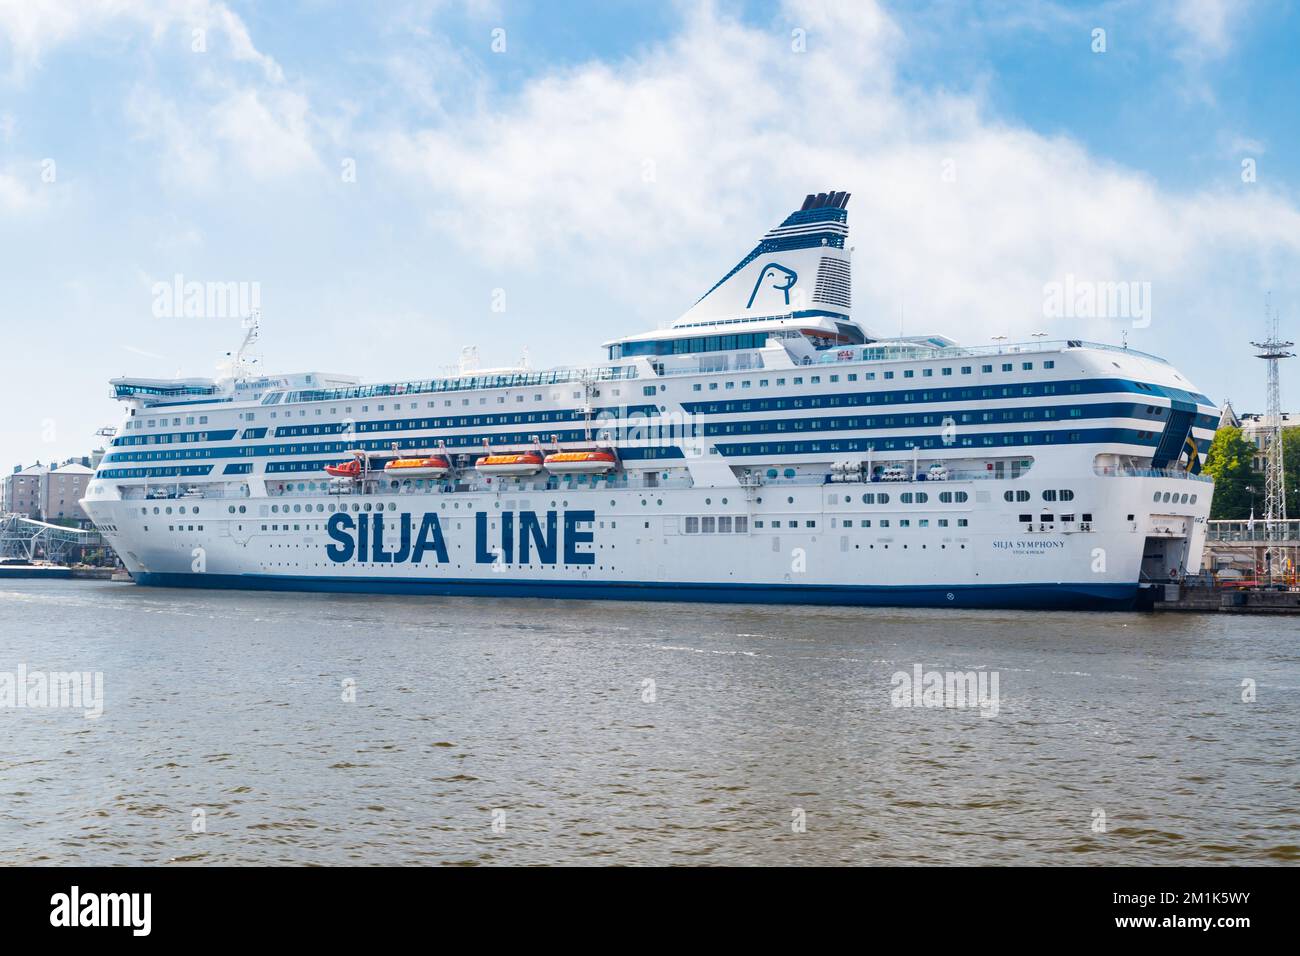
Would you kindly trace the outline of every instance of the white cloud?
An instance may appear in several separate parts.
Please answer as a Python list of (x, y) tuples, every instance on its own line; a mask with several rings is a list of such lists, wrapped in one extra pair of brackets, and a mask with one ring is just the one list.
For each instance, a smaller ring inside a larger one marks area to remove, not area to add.
[(239, 161), (248, 175), (260, 180), (271, 179), (316, 166), (317, 160), (311, 141), (308, 100), (300, 94), (282, 90), (259, 91), (250, 87), (231, 92), (213, 107), (210, 113), (213, 133)]
[[(0, 0), (0, 49), (10, 48), (10, 80), (22, 81), (57, 47), (74, 43), (92, 45), (123, 37), (146, 37), (151, 50), (169, 50), (186, 64), (183, 83), (167, 85), (145, 68), (124, 104), (125, 112), (139, 139), (159, 144), (163, 163), (159, 178), (169, 184), (206, 188), (231, 169), (250, 180), (263, 181), (312, 167), (316, 162), (309, 105), (305, 96), (286, 87), (281, 66), (256, 47), (243, 20), (219, 0)], [(11, 116), (0, 116), (0, 135), (7, 139), (13, 128)], [(234, 69), (231, 64), (250, 64), (258, 68), (251, 76)], [(195, 52), (196, 34), (201, 34), (201, 52)]]
[(1172, 0), (1170, 12), (1174, 23), (1183, 33), (1185, 51), (1201, 58), (1217, 58), (1223, 56), (1231, 49), (1234, 29), (1247, 13), (1249, 5), (1245, 0)]
[(134, 90), (126, 104), (126, 117), (134, 127), (139, 138), (159, 143), (161, 150), (160, 178), (169, 185), (203, 188), (213, 181), (219, 166), (218, 158), (197, 127), (196, 121), (182, 110), (175, 101), (155, 90), (141, 87)]
[(193, 92), (181, 101), (151, 88), (137, 87), (127, 102), (126, 114), (140, 139), (156, 144), (161, 154), (160, 176), (167, 185), (201, 192), (219, 184), (229, 186), (234, 175), (247, 182), (261, 183), (319, 168), (308, 101), (303, 95), (286, 90), (239, 87)]
[(11, 79), (21, 79), (52, 50), (68, 42), (114, 35), (117, 31), (146, 32), (154, 44), (172, 42), (179, 51), (190, 51), (193, 29), (208, 30), (209, 51), (223, 50), (235, 60), (257, 64), (269, 81), (278, 82), (283, 78), (281, 69), (272, 58), (257, 50), (242, 19), (217, 0), (0, 0), (0, 41), (9, 46)]
[[(397, 174), (418, 183), (428, 197), (434, 223), (483, 260), (510, 269), (528, 263), (577, 275), (592, 291), (668, 320), (684, 309), (809, 191), (850, 189), (858, 318), (893, 333), (903, 309), (908, 332), (950, 330), (975, 342), (996, 333), (1023, 335), (1042, 326), (1043, 285), (1069, 274), (1096, 281), (1152, 281), (1157, 321), (1196, 321), (1197, 289), (1221, 269), (1222, 254), (1300, 259), (1300, 215), (1286, 198), (1231, 181), (1221, 189), (1191, 194), (1170, 193), (1144, 175), (1098, 160), (1070, 138), (1045, 136), (992, 119), (978, 98), (901, 87), (893, 69), (903, 40), (897, 27), (875, 4), (790, 3), (769, 30), (743, 25), (706, 7), (692, 15), (675, 41), (617, 65), (592, 63), (537, 78), (512, 99), (415, 132), (394, 130), (381, 140), (381, 156)], [(1118, 336), (1119, 324), (1050, 326), (1052, 333)], [(791, 51), (793, 28), (807, 30), (807, 53)]]
[(40, 170), (37, 164), (33, 163), (25, 166), (19, 165), (0, 167), (0, 211), (9, 214), (14, 214), (33, 211), (41, 207), (46, 202), (40, 178)]
[(1236, 34), (1249, 15), (1251, 0), (1165, 0), (1164, 4), (1152, 8), (1154, 25), (1157, 29), (1167, 21), (1173, 25), (1173, 55), (1185, 67), (1181, 93), (1189, 99), (1208, 104), (1215, 103), (1214, 88), (1207, 75), (1211, 67), (1228, 56), (1236, 43)]

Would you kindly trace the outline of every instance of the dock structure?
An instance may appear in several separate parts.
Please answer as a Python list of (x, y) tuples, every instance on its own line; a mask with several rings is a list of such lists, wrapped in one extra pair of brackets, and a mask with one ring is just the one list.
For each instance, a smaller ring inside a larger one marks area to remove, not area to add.
[(25, 562), (29, 564), (38, 558), (43, 558), (53, 564), (63, 564), (70, 553), (89, 547), (100, 547), (104, 543), (98, 532), (63, 526), (36, 520), (21, 514), (0, 514), (0, 560)]
[(1235, 578), (1243, 583), (1283, 584), (1294, 587), (1300, 584), (1300, 519), (1281, 521), (1249, 520), (1214, 520), (1207, 522), (1205, 567), (1221, 583)]
[(1280, 585), (1269, 587), (1204, 586), (1193, 583), (1170, 583), (1157, 590), (1151, 609), (1157, 611), (1250, 613), (1279, 614), (1300, 614), (1300, 590)]
[(1157, 586), (1153, 609), (1163, 611), (1300, 614), (1300, 519), (1283, 521), (1247, 520), (1216, 520), (1208, 521), (1203, 574), (1180, 581), (1172, 581)]

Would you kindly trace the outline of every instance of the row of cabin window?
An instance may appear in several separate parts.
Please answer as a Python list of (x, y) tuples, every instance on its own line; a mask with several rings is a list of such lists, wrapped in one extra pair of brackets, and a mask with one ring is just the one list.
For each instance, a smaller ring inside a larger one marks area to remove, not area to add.
[[(873, 520), (878, 528), (890, 528), (892, 519), (858, 519), (856, 526), (863, 528), (873, 528)], [(913, 519), (897, 519), (897, 528), (911, 528)], [(950, 527), (950, 519), (946, 518), (934, 519), (935, 526), (943, 528)], [(925, 528), (931, 527), (931, 519), (916, 519), (916, 527)], [(855, 519), (841, 519), (840, 526), (846, 528), (855, 527)], [(782, 526), (782, 520), (772, 520), (765, 526), (779, 530)], [(968, 518), (956, 518), (956, 527), (968, 528)], [(789, 520), (786, 524), (786, 528), (795, 529), (800, 527), (799, 520)], [(802, 526), (806, 528), (816, 528), (816, 520), (806, 520)], [(756, 529), (763, 529), (766, 523), (762, 520), (755, 520)]]
[[(1069, 501), (1074, 500), (1074, 492), (1069, 489), (1047, 489), (1042, 492), (1043, 501)], [(1030, 500), (1031, 494), (1026, 490), (1004, 491), (1004, 501), (1009, 503), (1016, 502), (1024, 502)]]
[(738, 533), (742, 534), (748, 532), (748, 516), (686, 516), (684, 520), (684, 534)]
[[(137, 430), (146, 427), (168, 427), (168, 418), (155, 419), (143, 420), (128, 421), (124, 427), (128, 430)], [(171, 419), (171, 427), (180, 427), (183, 421), (179, 416)], [(197, 423), (201, 425), (209, 423), (208, 415), (197, 416)], [(196, 424), (195, 416), (186, 416), (184, 425), (192, 425)]]
[[(877, 377), (877, 372), (865, 372), (862, 379), (873, 382)], [(1014, 370), (1014, 363), (1002, 363), (1001, 372), (1010, 372)], [(1022, 362), (1021, 371), (1031, 371), (1034, 367), (1034, 362)], [(915, 371), (911, 369), (903, 370), (903, 379), (915, 378)], [(933, 377), (934, 368), (923, 368), (921, 377)], [(962, 375), (973, 374), (973, 366), (962, 366), (960, 370)], [(858, 381), (859, 373), (848, 373), (845, 377), (848, 382)], [(981, 365), (981, 372), (987, 374), (993, 372), (993, 364)], [(884, 380), (894, 380), (895, 371), (883, 371)], [(1055, 364), (1052, 359), (1043, 362), (1043, 369), (1053, 369)], [(739, 387), (746, 389), (752, 387), (752, 380), (742, 380)], [(944, 376), (950, 376), (953, 372), (952, 367), (943, 367), (940, 372)], [(735, 389), (736, 381), (727, 381), (724, 385), (724, 390)], [(821, 375), (810, 376), (810, 384), (818, 384), (821, 380)], [(694, 383), (691, 390), (698, 392), (703, 390), (703, 383)], [(803, 385), (803, 376), (793, 378), (793, 385)], [(760, 379), (758, 387), (769, 387), (769, 379)], [(778, 387), (786, 385), (786, 378), (778, 378), (775, 383)], [(709, 390), (718, 390), (718, 382), (712, 382), (707, 384)], [(837, 374), (828, 376), (831, 382), (838, 382), (841, 377)], [(652, 386), (643, 387), (643, 394), (653, 394)]]

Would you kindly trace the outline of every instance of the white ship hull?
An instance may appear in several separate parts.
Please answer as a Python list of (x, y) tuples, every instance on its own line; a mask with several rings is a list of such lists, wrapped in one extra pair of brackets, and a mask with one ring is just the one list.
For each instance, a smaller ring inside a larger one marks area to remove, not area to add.
[[(485, 494), (311, 495), (205, 501), (179, 514), (180, 501), (87, 502), (137, 582), (154, 585), (331, 591), (779, 603), (977, 607), (1125, 608), (1135, 603), (1152, 539), (1168, 543), (1162, 559), (1176, 575), (1199, 565), (1210, 498), (1150, 510), (1153, 496), (1172, 489), (1185, 494), (1187, 481), (1152, 477), (1096, 477), (1078, 492), (1111, 518), (1030, 531), (1016, 522), (1015, 505), (994, 506), (1006, 487), (1025, 488), (1023, 480), (889, 484), (893, 500), (907, 488), (967, 490), (968, 505), (905, 510), (860, 504), (863, 494), (887, 487), (880, 483), (768, 486), (751, 495), (740, 489), (548, 490), (504, 489)], [(685, 533), (686, 518), (713, 518), (710, 532)], [(382, 507), (383, 531), (374, 531)], [(719, 532), (724, 517), (732, 531)]]
[[(1133, 350), (1072, 340), (964, 349), (940, 335), (882, 341), (850, 318), (846, 193), (809, 198), (670, 328), (613, 340), (602, 367), (506, 370), (376, 386), (319, 373), (255, 377), (237, 371), (227, 379), (115, 379), (115, 395), (130, 407), (125, 425), (91, 481), (83, 506), (139, 583), (156, 585), (441, 594), (966, 607), (1129, 608), (1144, 588), (1198, 571), (1214, 485), (1198, 474), (1218, 410), (1166, 361)], [(617, 459), (607, 475), (575, 475), (528, 463), (518, 475), (486, 474), (488, 454), (544, 456), (567, 448), (609, 447)], [(448, 476), (384, 475), (384, 462), (427, 454), (432, 447), (449, 460)], [(345, 461), (364, 467), (357, 481), (328, 481), (323, 469)]]

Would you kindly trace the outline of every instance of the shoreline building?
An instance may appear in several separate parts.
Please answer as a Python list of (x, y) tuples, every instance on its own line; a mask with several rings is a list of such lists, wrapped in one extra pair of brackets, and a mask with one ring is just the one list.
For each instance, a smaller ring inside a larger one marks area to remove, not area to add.
[(57, 523), (75, 522), (78, 527), (88, 528), (93, 524), (80, 504), (93, 473), (89, 458), (71, 458), (53, 467), (38, 462), (30, 467), (15, 466), (14, 471), (3, 479), (1, 510), (6, 513), (17, 513), (33, 519)]
[[(1266, 465), (1264, 454), (1273, 423), (1269, 415), (1258, 413), (1237, 413), (1229, 401), (1223, 407), (1219, 427), (1237, 427), (1241, 429), (1243, 438), (1255, 447), (1256, 452), (1252, 457), (1252, 470), (1262, 472)], [(1294, 427), (1300, 426), (1300, 413), (1282, 412), (1281, 417), (1281, 426), (1283, 430)]]

